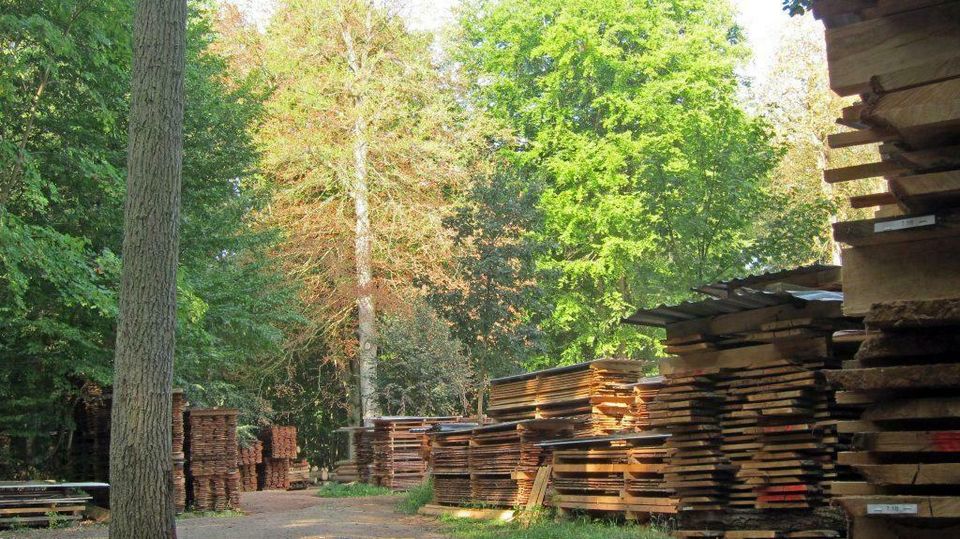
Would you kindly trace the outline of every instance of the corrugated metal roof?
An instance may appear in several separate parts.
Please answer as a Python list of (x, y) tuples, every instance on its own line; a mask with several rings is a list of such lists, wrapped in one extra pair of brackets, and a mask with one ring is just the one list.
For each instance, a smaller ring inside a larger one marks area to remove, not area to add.
[(766, 284), (780, 282), (788, 282), (792, 279), (820, 273), (836, 273), (836, 278), (839, 279), (840, 266), (823, 264), (813, 264), (785, 270), (772, 271), (734, 278), (704, 285), (694, 290), (715, 297), (725, 297), (733, 290), (739, 288), (761, 288)]
[(784, 290), (772, 291), (741, 288), (734, 291), (730, 297), (722, 298), (711, 298), (695, 302), (686, 302), (671, 306), (663, 305), (649, 309), (642, 309), (629, 317), (622, 320), (623, 323), (656, 327), (662, 327), (679, 322), (727, 314), (792, 303), (799, 304), (815, 301), (833, 301), (842, 302), (843, 294), (839, 292), (816, 290)]

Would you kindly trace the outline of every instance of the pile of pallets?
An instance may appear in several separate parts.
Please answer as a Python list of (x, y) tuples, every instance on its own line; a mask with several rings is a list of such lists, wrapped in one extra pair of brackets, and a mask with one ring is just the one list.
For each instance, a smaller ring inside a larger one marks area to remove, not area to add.
[(477, 424), (463, 424), (439, 425), (435, 426), (430, 433), (432, 440), (431, 460), (430, 464), (434, 485), (434, 503), (442, 505), (463, 505), (471, 500), (471, 480), (469, 462), (470, 441), (472, 437), (472, 430)]
[(538, 418), (574, 418), (575, 432), (577, 436), (589, 437), (631, 430), (634, 426), (631, 411), (635, 399), (632, 388), (626, 386), (638, 382), (642, 371), (642, 364), (638, 361), (605, 359), (576, 365), (555, 368), (492, 380), (490, 388), (490, 404), (487, 412), (489, 416), (500, 421), (513, 421)]
[(875, 304), (867, 316), (868, 337), (849, 368), (828, 373), (829, 379), (846, 391), (841, 396), (868, 402), (862, 418), (844, 425), (845, 429), (855, 431), (852, 451), (841, 454), (841, 459), (860, 472), (865, 479), (865, 483), (844, 485), (847, 495), (838, 499), (854, 520), (853, 537), (877, 539), (920, 536), (922, 529), (943, 538), (960, 535), (960, 414), (960, 366), (956, 356), (960, 348), (960, 299)]
[(249, 443), (247, 446), (239, 448), (238, 457), (238, 463), (241, 480), (242, 491), (256, 491), (258, 488), (258, 482), (257, 465), (263, 463), (263, 444), (260, 440), (256, 440)]
[(469, 467), (471, 482), (471, 497), (473, 501), (493, 506), (512, 507), (526, 504), (532, 490), (539, 466), (549, 464), (550, 450), (538, 444), (546, 440), (569, 437), (573, 434), (572, 421), (558, 419), (538, 419), (487, 425), (473, 429), (469, 449)]
[(422, 483), (426, 479), (427, 463), (422, 456), (422, 433), (411, 432), (411, 429), (427, 427), (440, 423), (450, 423), (458, 421), (460, 417), (384, 417), (375, 419), (372, 442), (373, 454), (372, 483), (397, 491), (405, 491)]
[(670, 451), (664, 444), (669, 435), (654, 433), (631, 433), (598, 438), (551, 441), (540, 444), (553, 449), (550, 486), (553, 491), (546, 498), (546, 504), (561, 509), (624, 513), (628, 519), (647, 519), (652, 514), (676, 514), (678, 501), (665, 485), (663, 474)]
[(92, 497), (79, 489), (90, 488), (104, 489), (108, 486), (104, 483), (60, 483), (0, 481), (0, 528), (27, 526), (35, 526), (54, 527), (66, 522), (79, 521), (86, 504)]
[(236, 433), (238, 410), (232, 409), (188, 409), (186, 413), (185, 452), (187, 456), (186, 470), (188, 491), (187, 503), (196, 510), (205, 511), (220, 511), (239, 507), (240, 475), (237, 465), (238, 451)]
[(886, 185), (874, 193), (850, 198), (853, 208), (875, 208), (874, 218), (834, 224), (834, 239), (847, 247), (843, 250), (845, 313), (863, 316), (873, 303), (900, 300), (919, 300), (957, 297), (960, 284), (960, 96), (960, 2), (937, 0), (894, 1), (890, 0), (820, 0), (813, 3), (813, 13), (824, 22), (830, 86), (840, 96), (860, 95), (860, 101), (844, 109), (838, 122), (854, 129), (829, 136), (828, 141), (832, 149), (880, 143), (876, 162), (825, 171), (824, 179), (829, 183), (884, 177)]

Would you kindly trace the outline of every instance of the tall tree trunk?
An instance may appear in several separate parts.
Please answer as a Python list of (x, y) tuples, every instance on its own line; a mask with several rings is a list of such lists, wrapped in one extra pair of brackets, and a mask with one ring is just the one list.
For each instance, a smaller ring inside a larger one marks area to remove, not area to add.
[[(341, 11), (342, 35), (346, 51), (348, 65), (353, 76), (352, 87), (356, 115), (353, 128), (353, 172), (350, 192), (355, 205), (355, 256), (357, 288), (358, 326), (359, 349), (358, 358), (359, 370), (360, 401), (364, 423), (370, 426), (373, 418), (380, 415), (376, 397), (377, 355), (376, 332), (376, 314), (372, 286), (372, 267), (371, 256), (372, 236), (370, 224), (368, 196), (368, 148), (366, 112), (367, 99), (364, 81), (366, 58), (365, 50), (358, 53), (355, 41), (348, 22)], [(368, 9), (365, 19), (365, 29), (368, 42), (372, 29), (372, 14)]]
[(172, 454), (172, 382), (176, 318), (176, 276), (178, 257), (178, 232), (182, 162), (185, 52), (186, 0), (139, 0), (135, 14), (126, 193), (119, 322), (117, 331), (110, 453), (111, 509), (110, 537), (115, 539), (176, 538)]

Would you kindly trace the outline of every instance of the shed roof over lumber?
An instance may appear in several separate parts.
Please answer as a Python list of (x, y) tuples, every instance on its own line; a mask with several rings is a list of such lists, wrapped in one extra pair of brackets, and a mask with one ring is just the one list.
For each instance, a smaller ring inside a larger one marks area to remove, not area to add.
[(638, 365), (638, 361), (625, 359), (600, 359), (597, 360), (564, 366), (560, 366), (542, 370), (525, 373), (493, 379), (489, 383), (493, 385), (533, 378), (543, 374), (552, 375), (581, 370), (586, 370), (592, 366), (603, 367), (615, 367), (627, 365), (632, 367)]

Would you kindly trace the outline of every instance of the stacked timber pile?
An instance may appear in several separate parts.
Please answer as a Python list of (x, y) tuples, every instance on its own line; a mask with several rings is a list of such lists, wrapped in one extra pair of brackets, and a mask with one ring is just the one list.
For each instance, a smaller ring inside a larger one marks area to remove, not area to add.
[(294, 490), (299, 490), (306, 489), (309, 485), (311, 480), (310, 475), (310, 465), (306, 459), (292, 460), (288, 472), (288, 477), (289, 489)]
[(645, 377), (639, 382), (627, 386), (632, 388), (634, 397), (630, 410), (631, 417), (630, 422), (637, 431), (642, 432), (651, 429), (650, 418), (650, 406), (656, 398), (660, 390), (664, 387), (665, 380), (663, 376)]
[(256, 491), (258, 487), (258, 482), (257, 465), (263, 463), (263, 443), (259, 440), (255, 440), (245, 447), (240, 447), (238, 455), (238, 463), (241, 479), (242, 491)]
[(649, 407), (651, 424), (672, 434), (667, 446), (674, 450), (665, 472), (666, 486), (678, 491), (681, 526), (693, 536), (709, 532), (728, 537), (774, 537), (803, 533), (813, 537), (832, 537), (845, 527), (842, 516), (824, 507), (829, 503), (826, 485), (837, 477), (836, 452), (844, 447), (836, 425), (849, 417), (850, 409), (837, 403), (824, 380), (823, 370), (838, 369), (851, 352), (834, 342), (834, 333), (859, 327), (859, 321), (842, 317), (841, 294), (832, 291), (839, 276), (836, 268), (816, 266), (707, 286), (701, 289), (715, 299), (640, 311), (627, 321), (667, 329), (666, 350), (678, 356), (661, 362), (665, 385)]
[(884, 177), (886, 188), (868, 195), (851, 197), (850, 202), (854, 208), (875, 208), (875, 218), (834, 224), (834, 239), (847, 247), (843, 250), (845, 313), (863, 316), (873, 303), (900, 300), (941, 299), (955, 297), (960, 289), (960, 115), (960, 2), (953, 0), (819, 0), (813, 3), (813, 14), (824, 22), (831, 89), (841, 96), (860, 95), (860, 101), (844, 109), (838, 122), (854, 129), (829, 136), (828, 142), (833, 149), (880, 142), (877, 162), (825, 171), (825, 180), (829, 183)]
[(91, 500), (91, 496), (79, 489), (95, 488), (102, 491), (109, 486), (105, 483), (69, 483), (0, 481), (0, 528), (15, 528), (25, 526), (40, 526), (53, 528), (66, 522), (79, 521), (87, 503)]
[(98, 481), (109, 481), (109, 456), (112, 396), (109, 391), (94, 383), (89, 382), (83, 385), (74, 416), (76, 430), (72, 447), (73, 467), (77, 477)]
[(676, 514), (678, 500), (665, 485), (664, 472), (670, 451), (664, 444), (670, 435), (655, 433), (629, 433), (600, 438), (543, 442), (540, 446), (553, 448), (551, 484), (552, 494), (547, 497), (547, 505), (563, 509), (624, 513), (628, 519), (647, 519), (653, 514)]
[(411, 429), (427, 427), (440, 423), (451, 423), (459, 421), (459, 417), (385, 417), (375, 419), (372, 444), (373, 452), (373, 463), (372, 480), (373, 484), (399, 491), (407, 490), (422, 483), (426, 476), (427, 464), (422, 455), (422, 433), (411, 432)]
[(187, 489), (185, 470), (185, 454), (184, 450), (185, 436), (184, 414), (186, 409), (186, 400), (183, 390), (175, 389), (172, 395), (172, 446), (174, 493), (174, 502), (177, 513), (185, 512), (187, 497), (186, 493)]
[(590, 437), (620, 432), (633, 429), (631, 409), (634, 403), (633, 389), (626, 386), (638, 382), (643, 366), (637, 361), (605, 359), (576, 365), (561, 367), (492, 380), (490, 390), (489, 416), (500, 421), (514, 421), (539, 418), (570, 418), (574, 420), (576, 436)]
[(335, 462), (334, 480), (340, 483), (349, 483), (356, 482), (369, 483), (373, 458), (372, 439), (373, 429), (369, 427), (342, 427), (337, 432), (346, 434), (348, 458)]
[(289, 474), (292, 460), (296, 458), (298, 453), (296, 426), (282, 426), (274, 425), (262, 428), (259, 437), (263, 444), (263, 457), (258, 469), (259, 482), (258, 486), (263, 490), (286, 490), (290, 488)]
[(431, 428), (432, 445), (430, 466), (434, 484), (434, 503), (442, 505), (463, 505), (471, 500), (471, 480), (469, 462), (470, 441), (472, 437), (472, 431), (477, 425), (473, 423), (438, 424)]
[(572, 421), (560, 419), (534, 419), (481, 426), (473, 429), (469, 449), (469, 467), (471, 482), (471, 497), (473, 501), (493, 506), (512, 507), (526, 504), (533, 488), (538, 468), (550, 462), (550, 450), (539, 446), (540, 442), (560, 438), (569, 438), (573, 433)]
[(956, 355), (960, 347), (960, 299), (875, 304), (867, 315), (868, 337), (849, 368), (828, 373), (829, 380), (846, 390), (840, 395), (868, 402), (860, 421), (851, 422), (843, 427), (855, 431), (853, 451), (841, 454), (841, 459), (862, 473), (867, 482), (848, 486), (848, 495), (838, 499), (853, 520), (852, 538), (882, 539), (906, 537), (960, 537), (960, 366)]
[(204, 511), (208, 510), (219, 511), (239, 507), (240, 475), (237, 467), (238, 451), (236, 432), (238, 411), (234, 409), (188, 409), (186, 413), (186, 423), (185, 450), (187, 457), (186, 467), (188, 492), (188, 502), (194, 509)]

